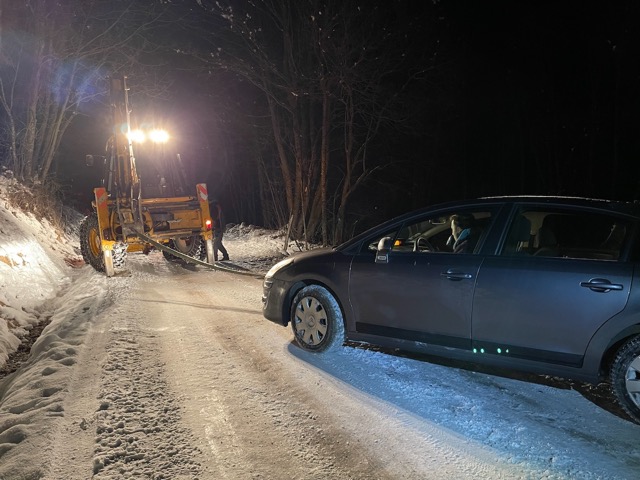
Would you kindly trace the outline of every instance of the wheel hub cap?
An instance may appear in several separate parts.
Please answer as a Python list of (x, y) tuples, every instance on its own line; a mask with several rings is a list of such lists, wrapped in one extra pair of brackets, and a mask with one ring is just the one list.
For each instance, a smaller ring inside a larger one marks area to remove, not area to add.
[(296, 309), (296, 319), (294, 325), (298, 335), (306, 344), (313, 345), (319, 344), (325, 336), (327, 332), (326, 317), (324, 313), (324, 307), (315, 299), (311, 297), (305, 297), (298, 305)]
[(626, 375), (626, 388), (632, 401), (640, 408), (640, 357), (636, 357), (630, 364), (627, 370)]

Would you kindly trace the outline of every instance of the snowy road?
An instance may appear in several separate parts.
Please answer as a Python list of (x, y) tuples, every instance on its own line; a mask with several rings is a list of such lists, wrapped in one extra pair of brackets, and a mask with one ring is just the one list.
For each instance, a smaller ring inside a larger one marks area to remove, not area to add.
[[(86, 321), (69, 323), (83, 326), (82, 341), (58, 331), (47, 340), (53, 360), (68, 366), (65, 387), (46, 387), (47, 368), (28, 369), (12, 387), (48, 393), (46, 401), (25, 402), (23, 396), (7, 394), (1, 411), (13, 413), (18, 421), (42, 413), (50, 424), (44, 439), (29, 438), (29, 420), (24, 420), (23, 442), (14, 434), (0, 433), (0, 478), (95, 479), (145, 478), (154, 479), (547, 479), (631, 479), (640, 477), (640, 428), (599, 408), (578, 393), (349, 347), (329, 357), (311, 355), (291, 345), (291, 331), (264, 320), (261, 313), (261, 280), (169, 264), (158, 254), (129, 261), (131, 275), (107, 279), (85, 268), (62, 302), (74, 318), (86, 315)], [(20, 459), (20, 447), (43, 445), (36, 459), (33, 450), (24, 450), (23, 477), (18, 477), (19, 465), (3, 471), (2, 461)], [(5, 412), (0, 417), (7, 424)]]

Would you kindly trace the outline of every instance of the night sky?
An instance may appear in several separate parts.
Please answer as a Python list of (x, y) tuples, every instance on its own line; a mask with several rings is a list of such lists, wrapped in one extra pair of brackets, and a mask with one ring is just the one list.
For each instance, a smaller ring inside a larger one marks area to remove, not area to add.
[(470, 195), (533, 193), (592, 196), (633, 200), (638, 194), (638, 160), (640, 153), (638, 113), (640, 109), (640, 70), (639, 3), (633, 2), (461, 2), (451, 15), (464, 38), (464, 82), (463, 139), (466, 147), (460, 156), (469, 172), (468, 187)]
[[(528, 194), (581, 196), (629, 200), (640, 199), (640, 2), (567, 2), (467, 1), (436, 2), (385, 2), (388, 8), (401, 8), (424, 19), (424, 40), (413, 45), (416, 62), (423, 62), (436, 51), (436, 72), (411, 86), (411, 102), (407, 102), (407, 113), (413, 128), (381, 134), (376, 143), (376, 154), (384, 157), (387, 166), (356, 194), (352, 207), (354, 213), (377, 220), (436, 202), (483, 196)], [(170, 102), (164, 106), (178, 119), (174, 123), (182, 126), (184, 157), (197, 157), (200, 164), (193, 168), (227, 204), (229, 221), (252, 221), (251, 202), (238, 197), (252, 188), (251, 150), (244, 148), (252, 116), (262, 114), (252, 96), (257, 94), (244, 85), (207, 83), (202, 78), (177, 71)], [(77, 136), (78, 129), (69, 131), (63, 154), (71, 159), (73, 175), (62, 168), (63, 181), (80, 185), (88, 177), (75, 166), (88, 154), (104, 147), (99, 134)], [(105, 126), (104, 118), (85, 119), (82, 125)], [(241, 112), (232, 122), (219, 112), (223, 109)]]

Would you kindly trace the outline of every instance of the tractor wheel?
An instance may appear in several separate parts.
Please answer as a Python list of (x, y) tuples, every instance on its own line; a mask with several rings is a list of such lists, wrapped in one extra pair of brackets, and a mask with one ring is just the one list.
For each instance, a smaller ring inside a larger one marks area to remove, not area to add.
[(200, 238), (201, 248), (199, 257), (195, 257), (204, 262), (207, 262), (207, 251), (206, 242), (204, 239)]
[[(205, 245), (202, 239), (198, 234), (193, 236), (169, 240), (168, 247), (196, 259), (201, 259), (204, 251), (206, 256), (206, 250)], [(180, 261), (180, 258), (168, 252), (163, 251), (163, 254), (166, 259), (170, 261)]]
[[(80, 235), (81, 251), (84, 261), (89, 264), (96, 270), (100, 272), (105, 272), (104, 256), (101, 245), (97, 215), (94, 213), (83, 219), (80, 226)], [(127, 243), (117, 242), (112, 250), (113, 264), (114, 268), (123, 268), (126, 260)]]
[(113, 261), (114, 268), (122, 268), (125, 266), (127, 250), (128, 247), (126, 243), (118, 242), (114, 246), (112, 253)]
[(92, 266), (96, 270), (100, 272), (104, 272), (105, 268), (98, 223), (97, 214), (93, 213), (82, 220), (80, 227), (80, 237), (81, 251), (84, 261)]

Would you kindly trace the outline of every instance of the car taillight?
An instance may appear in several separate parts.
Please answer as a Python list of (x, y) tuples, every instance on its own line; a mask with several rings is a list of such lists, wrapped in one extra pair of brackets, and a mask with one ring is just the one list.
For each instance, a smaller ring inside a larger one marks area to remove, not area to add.
[(212, 221), (209, 219), (208, 218), (205, 222), (206, 231), (207, 230), (211, 230), (212, 228)]

